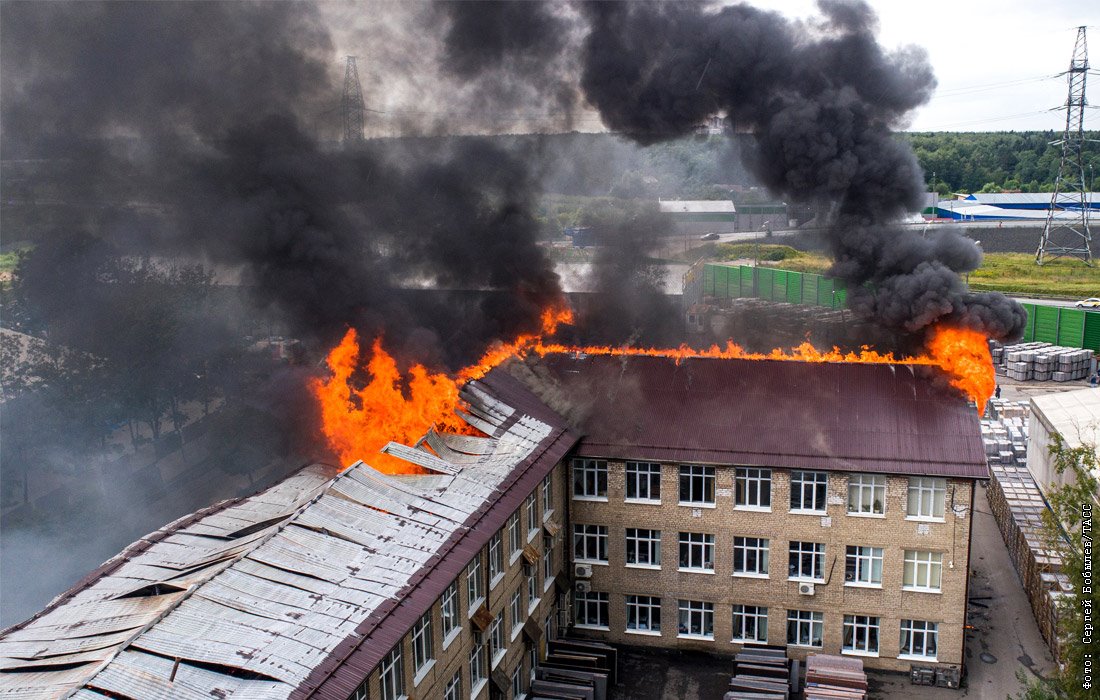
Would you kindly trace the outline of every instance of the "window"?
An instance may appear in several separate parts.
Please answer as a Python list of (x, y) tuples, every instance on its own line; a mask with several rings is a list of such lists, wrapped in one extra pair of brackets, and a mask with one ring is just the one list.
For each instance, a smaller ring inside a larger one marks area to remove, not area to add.
[(504, 570), (502, 546), (501, 537), (499, 533), (491, 538), (488, 545), (489, 563), (490, 585), (495, 586), (499, 579), (503, 574)]
[(627, 615), (626, 630), (633, 632), (659, 633), (661, 628), (661, 601), (659, 597), (628, 595), (626, 599), (626, 609)]
[(661, 465), (656, 463), (638, 462), (627, 462), (625, 466), (625, 500), (660, 502), (661, 470)]
[(926, 551), (905, 550), (903, 578), (903, 588), (916, 590), (939, 591), (941, 586), (942, 564), (942, 554)]
[(384, 657), (380, 665), (379, 675), (380, 697), (384, 700), (396, 700), (405, 695), (404, 688), (404, 674), (400, 643)]
[(476, 612), (478, 605), (484, 598), (484, 583), (482, 577), (480, 556), (476, 556), (471, 562), (467, 569), (467, 580), (469, 613), (471, 616)]
[(414, 625), (412, 629), (412, 643), (414, 666), (414, 674), (418, 675), (434, 659), (432, 631), (431, 626), (432, 621), (431, 611), (427, 611)]
[(701, 533), (690, 533), (680, 532), (679, 537), (679, 564), (681, 569), (713, 571), (714, 567), (714, 535)]
[(771, 505), (771, 470), (756, 468), (737, 468), (735, 475), (735, 507), (770, 509)]
[(713, 604), (708, 602), (679, 600), (679, 617), (678, 630), (679, 636), (692, 636), (713, 639)]
[(828, 474), (824, 472), (817, 472), (793, 470), (791, 474), (790, 497), (790, 511), (797, 511), (822, 513), (826, 512)]
[(495, 668), (505, 653), (506, 649), (504, 642), (504, 629), (503, 610), (493, 620), (488, 629), (489, 651), (489, 657), (492, 668)]
[(909, 481), (907, 505), (907, 513), (908, 517), (935, 519), (943, 519), (946, 488), (946, 480), (942, 478), (926, 477), (910, 477)]
[(542, 564), (544, 580), (548, 581), (553, 578), (553, 538), (544, 534), (543, 539)]
[(733, 633), (732, 642), (754, 642), (767, 643), (768, 608), (764, 607), (739, 605), (733, 605)]
[(791, 541), (789, 548), (789, 578), (798, 579), (824, 580), (824, 572), (825, 544), (821, 543)]
[(879, 618), (862, 615), (844, 615), (843, 642), (843, 651), (860, 654), (878, 654), (879, 646)]
[(521, 591), (517, 589), (510, 598), (509, 613), (511, 620), (511, 632), (513, 639), (521, 628), (523, 623), (521, 604), (522, 604), (522, 596)]
[(513, 671), (511, 677), (511, 696), (514, 700), (523, 697), (522, 668), (522, 663), (519, 663)]
[(543, 519), (548, 518), (553, 509), (552, 475), (547, 475), (543, 480), (541, 485), (542, 497), (542, 501)]
[(679, 503), (687, 505), (713, 505), (715, 501), (715, 468), (700, 466), (680, 466), (679, 471)]
[(932, 659), (937, 658), (937, 647), (938, 623), (932, 622), (902, 619), (901, 624), (900, 647), (899, 656), (903, 657), (910, 656)]
[(608, 593), (598, 593), (594, 592), (582, 593), (577, 592), (575, 596), (575, 611), (576, 617), (575, 622), (577, 626), (583, 627), (607, 629), (609, 625), (609, 598)]
[(530, 572), (527, 576), (527, 589), (529, 606), (529, 611), (533, 611), (538, 604), (540, 599), (538, 588), (538, 573), (537, 569), (532, 568)]
[(734, 537), (734, 573), (743, 575), (768, 576), (769, 550), (769, 539), (745, 537)]
[(823, 613), (819, 612), (788, 610), (787, 643), (791, 645), (815, 647), (821, 647), (823, 635)]
[(856, 474), (849, 477), (848, 496), (848, 513), (861, 515), (884, 514), (886, 498), (886, 479), (885, 475)]
[(369, 700), (369, 683), (370, 679), (368, 678), (363, 681), (353, 692), (349, 699), (350, 700)]
[(456, 671), (445, 687), (444, 694), (444, 700), (458, 700), (461, 696), (461, 690), (462, 686), (461, 681), (461, 671)]
[(846, 551), (845, 583), (853, 585), (882, 585), (883, 549), (874, 547), (847, 546)]
[(469, 660), (469, 669), (471, 681), (471, 697), (475, 697), (480, 689), (480, 685), (486, 681), (486, 649), (484, 644), (475, 643), (471, 650)]
[(574, 459), (572, 463), (573, 475), (573, 494), (575, 498), (606, 499), (607, 495), (607, 462), (602, 460), (582, 459)]
[(525, 500), (526, 516), (526, 524), (528, 532), (527, 540), (529, 541), (533, 538), (539, 527), (538, 508), (538, 500), (534, 491)]
[(509, 540), (509, 553), (510, 557), (513, 562), (520, 552), (523, 545), (520, 531), (519, 516), (518, 509), (509, 519), (507, 523), (507, 528)]
[(457, 587), (457, 583), (453, 582), (444, 592), (441, 597), (440, 603), (441, 611), (441, 621), (444, 640), (445, 647), (452, 636), (459, 628), (459, 602)]
[(660, 567), (661, 559), (660, 555), (661, 543), (661, 531), (657, 530), (626, 528), (626, 566)]
[(607, 548), (607, 526), (574, 524), (574, 561), (608, 562)]

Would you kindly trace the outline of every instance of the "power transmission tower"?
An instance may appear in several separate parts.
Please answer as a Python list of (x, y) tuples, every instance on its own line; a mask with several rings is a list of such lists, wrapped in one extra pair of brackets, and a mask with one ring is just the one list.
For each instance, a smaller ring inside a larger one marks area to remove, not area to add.
[(344, 130), (343, 139), (344, 143), (356, 143), (364, 141), (364, 119), (365, 105), (358, 74), (355, 56), (347, 56), (347, 60), (342, 101), (342, 109)]
[[(1041, 266), (1046, 260), (1061, 257), (1077, 257), (1092, 266), (1091, 235), (1089, 224), (1090, 205), (1086, 184), (1082, 151), (1085, 143), (1083, 132), (1084, 111), (1086, 104), (1086, 79), (1089, 67), (1087, 54), (1086, 27), (1081, 25), (1078, 29), (1073, 55), (1068, 72), (1068, 95), (1066, 103), (1066, 127), (1062, 138), (1050, 144), (1062, 147), (1061, 160), (1050, 208), (1036, 255), (1036, 263)], [(1058, 212), (1072, 212), (1072, 217), (1056, 218)]]

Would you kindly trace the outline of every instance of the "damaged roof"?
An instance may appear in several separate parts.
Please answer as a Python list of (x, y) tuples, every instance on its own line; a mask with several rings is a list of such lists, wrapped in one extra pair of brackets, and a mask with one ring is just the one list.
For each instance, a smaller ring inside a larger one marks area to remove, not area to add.
[(513, 379), (503, 376), (464, 388), (470, 419), (487, 437), (430, 434), (425, 440), (437, 450), (439, 475), (388, 476), (360, 462), (336, 476), (331, 468), (314, 464), (264, 492), (195, 513), (139, 540), (31, 619), (0, 633), (0, 698), (249, 698), (346, 698), (458, 574), (577, 440), (560, 419), (544, 409), (535, 417), (493, 396), (490, 385), (519, 403), (532, 403), (527, 391)]
[(541, 360), (557, 385), (540, 393), (557, 397), (578, 414), (583, 436), (575, 452), (580, 456), (677, 462), (981, 478), (988, 477), (977, 412), (958, 393), (948, 387), (940, 371), (931, 368), (901, 364), (817, 363), (767, 360), (675, 359), (639, 356), (627, 357), (556, 354)]

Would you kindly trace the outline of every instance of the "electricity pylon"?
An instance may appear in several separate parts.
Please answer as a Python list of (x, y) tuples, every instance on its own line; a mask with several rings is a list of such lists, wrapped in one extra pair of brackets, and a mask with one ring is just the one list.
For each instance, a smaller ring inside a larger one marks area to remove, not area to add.
[(365, 105), (358, 74), (355, 56), (348, 56), (345, 75), (342, 103), (342, 109), (344, 129), (343, 138), (344, 143), (356, 143), (364, 141), (364, 119)]
[[(1066, 126), (1062, 138), (1050, 144), (1062, 147), (1060, 166), (1044, 230), (1036, 255), (1036, 263), (1041, 266), (1046, 260), (1061, 257), (1077, 257), (1092, 266), (1091, 235), (1089, 224), (1090, 204), (1086, 184), (1082, 151), (1085, 143), (1083, 125), (1086, 102), (1086, 79), (1089, 67), (1088, 62), (1085, 25), (1078, 28), (1073, 55), (1067, 75), (1068, 79), (1068, 95), (1066, 103)], [(1058, 212), (1072, 212), (1072, 217), (1056, 218)]]

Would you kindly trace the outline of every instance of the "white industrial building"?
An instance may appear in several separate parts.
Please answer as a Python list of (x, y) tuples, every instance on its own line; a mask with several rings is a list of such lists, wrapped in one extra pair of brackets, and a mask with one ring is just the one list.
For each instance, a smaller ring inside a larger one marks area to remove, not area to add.
[(1027, 464), (1030, 471), (1044, 495), (1049, 494), (1051, 488), (1065, 484), (1069, 475), (1056, 473), (1049, 449), (1054, 435), (1061, 435), (1067, 447), (1074, 448), (1085, 444), (1100, 445), (1100, 389), (1087, 388), (1079, 390), (1053, 393), (1033, 397), (1030, 402), (1031, 416), (1029, 426)]

